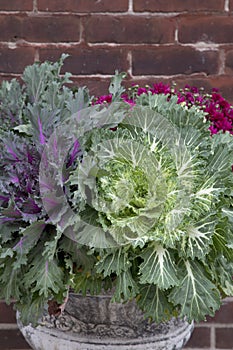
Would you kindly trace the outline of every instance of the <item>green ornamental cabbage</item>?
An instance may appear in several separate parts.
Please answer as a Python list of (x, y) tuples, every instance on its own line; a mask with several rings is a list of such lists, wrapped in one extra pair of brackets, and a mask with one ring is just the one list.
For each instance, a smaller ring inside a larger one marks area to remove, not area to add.
[[(35, 190), (25, 197), (32, 211), (26, 215), (17, 201), (19, 193), (7, 201), (2, 199), (13, 185), (8, 183), (2, 175), (1, 182), (0, 275), (1, 290), (0, 295), (9, 301), (14, 297), (26, 323), (39, 314), (46, 300), (54, 298), (61, 303), (69, 288), (77, 292), (97, 294), (112, 288), (114, 302), (124, 302), (135, 299), (145, 315), (157, 322), (165, 321), (174, 316), (186, 316), (189, 321), (200, 321), (220, 308), (222, 297), (233, 294), (233, 261), (232, 160), (233, 142), (232, 135), (227, 132), (210, 136), (205, 113), (195, 106), (189, 108), (177, 102), (177, 97), (144, 93), (136, 98), (135, 104), (131, 105), (123, 101), (121, 96), (124, 89), (121, 85), (122, 75), (117, 73), (112, 80), (110, 91), (113, 96), (113, 103), (96, 105), (83, 89), (73, 92), (58, 81), (59, 72), (55, 72), (48, 83), (38, 86), (35, 73), (32, 80), (27, 80), (27, 90), (20, 97), (16, 108), (20, 109), (21, 119), (8, 130), (1, 129), (1, 133), (11, 144), (24, 143), (29, 151), (34, 147), (34, 158), (40, 161), (32, 178), (36, 178)], [(12, 155), (17, 156), (18, 148), (7, 146), (11, 151), (10, 161), (5, 152), (0, 165), (5, 172), (7, 162), (12, 164)], [(36, 89), (33, 102), (27, 95), (31, 96), (32, 87)], [(35, 69), (43, 69), (38, 64)]]

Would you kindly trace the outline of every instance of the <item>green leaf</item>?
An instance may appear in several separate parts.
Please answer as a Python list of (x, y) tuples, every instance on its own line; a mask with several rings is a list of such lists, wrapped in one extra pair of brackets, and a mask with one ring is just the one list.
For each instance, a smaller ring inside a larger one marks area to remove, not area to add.
[(18, 132), (26, 135), (30, 137), (31, 135), (32, 137), (33, 132), (31, 124), (21, 124), (23, 125), (19, 125), (15, 127), (14, 126), (14, 130), (18, 131)]
[(45, 259), (38, 255), (33, 261), (30, 270), (25, 274), (24, 279), (25, 286), (31, 289), (33, 293), (37, 292), (41, 295), (44, 295), (46, 297), (50, 297), (51, 293), (58, 294), (64, 288), (63, 283), (63, 273), (62, 269), (58, 265), (55, 259), (51, 260)]
[(206, 174), (207, 170), (205, 168), (205, 174), (203, 174), (202, 179), (202, 183), (200, 187), (196, 191), (196, 192), (191, 195), (191, 197), (194, 201), (194, 208), (197, 212), (199, 211), (203, 212), (204, 209), (207, 213), (210, 212), (213, 206), (213, 201), (216, 201), (220, 195), (223, 190), (222, 186), (218, 187), (216, 187), (216, 178), (215, 174), (211, 176), (208, 174)]
[(88, 107), (90, 102), (90, 97), (88, 91), (86, 87), (82, 87), (78, 89), (78, 90), (74, 95), (70, 95), (70, 97), (66, 102), (66, 106), (70, 113), (72, 115), (83, 109)]
[(233, 261), (230, 262), (226, 260), (223, 256), (219, 256), (219, 257), (215, 262), (213, 269), (213, 274), (216, 276), (217, 280), (221, 286), (222, 289), (226, 296), (232, 296), (233, 294)]
[(6, 243), (12, 239), (13, 233), (18, 231), (19, 229), (18, 225), (12, 224), (3, 224), (1, 225), (0, 226), (0, 242), (5, 243)]
[(59, 250), (60, 250), (67, 253), (71, 258), (72, 263), (75, 264), (76, 268), (80, 268), (81, 267), (85, 272), (88, 271), (92, 270), (93, 267), (96, 261), (96, 260), (95, 256), (88, 254), (88, 248), (84, 246), (85, 247), (82, 247), (78, 244), (72, 240), (65, 236), (64, 235), (59, 243)]
[(228, 174), (229, 177), (229, 168), (230, 170), (229, 163), (230, 159), (232, 158), (230, 154), (228, 149), (224, 147), (224, 144), (223, 146), (219, 146), (215, 151), (214, 155), (211, 155), (210, 153), (209, 159), (208, 166), (206, 170), (208, 171), (212, 171), (212, 173), (217, 171), (217, 174), (215, 173), (218, 177), (224, 174)]
[(45, 247), (43, 252), (42, 255), (50, 261), (52, 261), (53, 260), (56, 253), (58, 242), (62, 235), (62, 232), (58, 230), (57, 229), (57, 234), (54, 233), (53, 239), (49, 241), (45, 242)]
[(46, 303), (47, 301), (45, 297), (43, 296), (37, 296), (35, 300), (32, 299), (33, 295), (31, 295), (31, 299), (27, 298), (27, 300), (22, 303), (22, 299), (16, 303), (16, 308), (18, 312), (19, 310), (20, 316), (20, 321), (23, 323), (21, 324), (28, 325), (30, 322), (34, 327), (38, 325), (38, 321), (42, 315), (46, 307)]
[(121, 274), (117, 276), (116, 281), (116, 285), (114, 294), (112, 300), (114, 302), (120, 302), (130, 300), (136, 296), (138, 294), (139, 290), (137, 283), (134, 280), (130, 271), (131, 270), (129, 270), (121, 272)]
[(71, 286), (77, 294), (78, 293), (82, 292), (82, 295), (86, 295), (88, 293), (92, 294), (90, 295), (95, 295), (100, 294), (102, 287), (102, 280), (101, 275), (89, 272), (81, 271), (82, 272), (77, 272), (74, 277), (73, 282)]
[(105, 232), (101, 227), (88, 224), (83, 221), (80, 221), (75, 224), (73, 229), (72, 230), (72, 238), (75, 243), (86, 246), (90, 248), (111, 248), (117, 246), (116, 242), (114, 240), (110, 234), (109, 232)]
[(5, 259), (7, 257), (11, 257), (11, 259), (14, 255), (14, 253), (12, 249), (13, 248), (7, 247), (9, 248), (5, 248), (1, 249), (0, 259)]
[(151, 318), (157, 323), (163, 322), (169, 320), (173, 313), (173, 309), (174, 309), (173, 305), (169, 302), (167, 297), (164, 291), (161, 290), (158, 286), (152, 285), (145, 285), (140, 288), (140, 297), (137, 301), (138, 306), (143, 310), (144, 314), (145, 317), (150, 318)]
[(178, 284), (177, 272), (176, 269), (172, 254), (171, 252), (160, 245), (154, 245), (149, 247), (140, 254), (140, 256), (144, 261), (140, 266), (139, 272), (141, 273), (140, 279), (140, 283), (144, 284), (148, 283), (157, 285), (162, 290), (170, 288), (170, 287)]
[(0, 87), (0, 102), (1, 100), (0, 109), (0, 117), (2, 121), (4, 118), (4, 123), (1, 123), (0, 134), (3, 130), (8, 131), (20, 124), (23, 123), (23, 119), (22, 112), (25, 101), (25, 96), (22, 88), (20, 83), (15, 78), (10, 81), (3, 81)]
[(217, 258), (221, 253), (229, 262), (233, 262), (233, 250), (231, 246), (232, 242), (232, 232), (229, 236), (229, 234), (226, 223), (225, 222), (225, 226), (223, 222), (223, 226), (221, 229), (219, 228), (216, 230), (213, 236), (213, 245), (212, 253), (213, 255), (214, 253)]
[(120, 98), (122, 94), (125, 90), (125, 88), (121, 85), (122, 79), (126, 77), (126, 73), (120, 73), (117, 71), (116, 71), (114, 76), (112, 77), (111, 82), (109, 88), (109, 93), (112, 94), (112, 101), (116, 101), (121, 99)]
[(62, 67), (64, 61), (69, 55), (63, 53), (59, 61), (52, 63), (47, 61), (41, 64), (37, 63), (34, 64), (25, 68), (22, 78), (26, 85), (27, 94), (28, 94), (33, 102), (36, 103), (40, 100), (43, 94), (52, 82), (59, 81), (63, 83), (71, 82), (69, 80), (70, 74), (66, 73), (62, 78), (60, 75), (60, 71)]
[(44, 144), (45, 143), (45, 139), (49, 137), (52, 133), (53, 129), (55, 128), (58, 123), (60, 117), (60, 113), (59, 109), (55, 108), (57, 109), (50, 110), (48, 105), (41, 107), (40, 105), (36, 104), (30, 105), (30, 103), (27, 107), (28, 112), (27, 116), (30, 122), (30, 129), (29, 129), (32, 135), (34, 140), (38, 143)]
[(120, 250), (116, 250), (112, 253), (105, 255), (96, 265), (96, 269), (98, 273), (103, 273), (103, 277), (111, 276), (112, 273), (117, 273), (115, 274), (119, 275), (124, 271), (128, 270), (131, 266), (131, 262), (129, 260), (127, 255), (124, 251), (123, 248), (118, 249)]
[(20, 232), (22, 236), (16, 244), (12, 248), (13, 251), (16, 252), (16, 259), (13, 265), (14, 270), (15, 269), (22, 267), (20, 266), (26, 264), (28, 259), (27, 255), (32, 248), (36, 245), (46, 225), (44, 221), (40, 220), (31, 224), (30, 226)]
[(183, 241), (181, 244), (181, 252), (187, 257), (193, 259), (197, 258), (201, 259), (205, 259), (206, 254), (208, 254), (211, 248), (212, 240), (212, 236), (214, 231), (215, 221), (210, 221), (210, 218), (205, 218), (202, 223), (201, 221), (198, 226), (191, 225), (187, 225), (184, 232), (181, 236)]
[(0, 297), (4, 298), (7, 303), (10, 303), (12, 299), (13, 298), (17, 300), (20, 299), (21, 295), (21, 285), (22, 277), (21, 272), (22, 271), (13, 269), (12, 266), (13, 260), (10, 258), (6, 258), (3, 263), (3, 264), (0, 265), (0, 286), (1, 284), (0, 293)]
[(233, 208), (224, 208), (223, 206), (222, 211), (223, 215), (227, 217), (232, 224), (233, 222)]
[(169, 301), (176, 305), (180, 307), (180, 317), (187, 316), (188, 321), (194, 320), (198, 322), (205, 319), (206, 315), (214, 316), (215, 311), (219, 309), (221, 304), (220, 294), (217, 288), (211, 281), (207, 276), (203, 267), (200, 263), (186, 260), (180, 269), (179, 273), (181, 277), (181, 281), (179, 285), (174, 287), (169, 296)]

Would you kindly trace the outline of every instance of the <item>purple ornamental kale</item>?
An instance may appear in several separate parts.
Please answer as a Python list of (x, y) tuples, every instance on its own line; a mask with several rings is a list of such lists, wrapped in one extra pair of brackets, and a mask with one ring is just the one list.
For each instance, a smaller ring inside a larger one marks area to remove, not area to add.
[(35, 221), (42, 216), (42, 205), (40, 200), (39, 183), (38, 179), (39, 173), (40, 155), (34, 145), (29, 143), (26, 139), (12, 133), (7, 133), (6, 138), (0, 142), (2, 151), (0, 155), (0, 204), (1, 208), (0, 223), (11, 221)]

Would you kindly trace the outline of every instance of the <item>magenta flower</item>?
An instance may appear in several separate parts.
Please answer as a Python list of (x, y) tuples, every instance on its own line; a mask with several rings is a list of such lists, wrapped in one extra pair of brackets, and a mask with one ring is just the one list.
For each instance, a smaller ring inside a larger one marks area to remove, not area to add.
[[(228, 131), (233, 135), (233, 108), (227, 100), (220, 94), (216, 88), (213, 88), (211, 93), (207, 94), (204, 89), (193, 86), (185, 85), (183, 89), (177, 90), (173, 86), (160, 82), (153, 84), (153, 87), (148, 86), (142, 87), (136, 84), (132, 84), (132, 87), (127, 89), (121, 96), (122, 100), (131, 105), (131, 106), (135, 105), (137, 97), (143, 94), (148, 94), (149, 92), (153, 94), (161, 94), (168, 95), (168, 100), (173, 95), (177, 96), (178, 100), (177, 103), (185, 103), (187, 107), (197, 106), (206, 113), (206, 118), (211, 122), (210, 131), (211, 135), (217, 133), (221, 130), (224, 132)], [(93, 104), (112, 103), (112, 94), (108, 95), (103, 95), (97, 98)]]

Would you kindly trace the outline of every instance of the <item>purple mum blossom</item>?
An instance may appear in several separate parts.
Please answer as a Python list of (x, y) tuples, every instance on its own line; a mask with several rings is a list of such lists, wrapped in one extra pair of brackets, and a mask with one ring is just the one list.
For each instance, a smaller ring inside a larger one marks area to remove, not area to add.
[[(209, 129), (211, 134), (216, 134), (221, 130), (224, 132), (229, 131), (227, 132), (233, 133), (233, 108), (226, 99), (224, 99), (218, 91), (218, 89), (213, 89), (212, 93), (208, 94), (204, 93), (203, 89), (199, 89), (194, 86), (185, 85), (184, 89), (177, 90), (173, 88), (169, 85), (160, 82), (152, 85), (154, 87), (140, 87), (136, 84), (132, 84), (133, 87), (129, 89), (121, 96), (123, 100), (133, 106), (137, 97), (144, 93), (147, 94), (149, 91), (153, 94), (161, 94), (168, 95), (168, 98), (173, 95), (176, 95), (178, 98), (178, 103), (185, 103), (189, 107), (194, 105), (199, 106), (200, 109), (207, 113), (206, 118), (211, 122), (211, 126)], [(111, 103), (112, 99), (111, 93), (110, 95), (104, 95), (97, 98), (94, 104)]]
[(161, 82), (158, 83), (154, 84), (153, 83), (153, 88), (150, 89), (150, 91), (154, 94), (164, 94), (166, 95), (171, 93), (171, 88), (170, 86), (165, 84)]
[(102, 104), (106, 102), (107, 103), (113, 102), (112, 101), (112, 95), (110, 94), (108, 95), (103, 95), (97, 98), (96, 101), (93, 102), (93, 104)]

